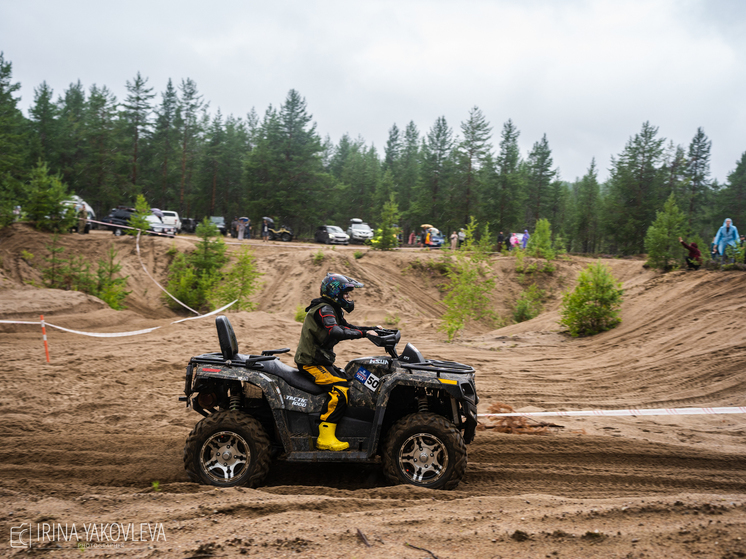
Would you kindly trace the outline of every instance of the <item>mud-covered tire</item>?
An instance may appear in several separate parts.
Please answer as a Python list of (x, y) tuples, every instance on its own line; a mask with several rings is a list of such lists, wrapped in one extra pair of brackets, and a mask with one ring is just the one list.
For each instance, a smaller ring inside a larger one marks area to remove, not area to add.
[(286, 242), (290, 242), (292, 239), (292, 235), (291, 235), (288, 233), (282, 233), (281, 238), (282, 241)]
[(258, 421), (245, 413), (236, 411), (223, 411), (211, 415), (201, 420), (188, 436), (184, 451), (184, 464), (187, 475), (194, 482), (221, 487), (243, 486), (254, 487), (261, 483), (266, 476), (270, 466), (270, 441), (264, 429)]
[(466, 446), (459, 430), (451, 423), (441, 416), (431, 413), (416, 413), (403, 418), (392, 426), (385, 437), (382, 454), (383, 470), (386, 477), (390, 482), (397, 484), (409, 484), (432, 489), (455, 489), (465, 474), (467, 462)]

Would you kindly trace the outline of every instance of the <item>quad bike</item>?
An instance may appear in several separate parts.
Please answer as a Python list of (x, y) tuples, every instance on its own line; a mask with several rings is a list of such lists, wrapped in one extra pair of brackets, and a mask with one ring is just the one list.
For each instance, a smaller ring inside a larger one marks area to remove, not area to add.
[(268, 230), (268, 240), (280, 240), (286, 242), (292, 241), (293, 237), (293, 232), (291, 228), (285, 225), (281, 225), (277, 230), (271, 227)]
[(345, 373), (350, 382), (348, 409), (335, 430), (337, 437), (351, 446), (345, 451), (321, 451), (315, 447), (326, 390), (318, 386), (297, 370), (281, 362), (276, 355), (288, 352), (288, 348), (264, 351), (259, 355), (240, 355), (235, 334), (226, 316), (217, 316), (216, 323), (221, 352), (193, 356), (186, 369), (185, 396), (179, 399), (204, 416), (188, 436), (184, 452), (185, 469), (191, 481), (222, 487), (259, 485), (267, 474), (273, 458), (294, 462), (351, 462), (374, 463), (381, 460), (385, 476), (391, 483), (404, 483), (434, 489), (454, 489), (465, 474), (467, 459), (466, 445), (475, 439), (477, 400), (473, 368), (456, 362), (425, 360), (414, 346), (408, 343), (400, 356), (395, 352), (402, 333), (395, 330), (377, 329), (378, 337), (368, 337), (372, 342), (386, 351), (386, 356), (357, 358), (347, 364)]

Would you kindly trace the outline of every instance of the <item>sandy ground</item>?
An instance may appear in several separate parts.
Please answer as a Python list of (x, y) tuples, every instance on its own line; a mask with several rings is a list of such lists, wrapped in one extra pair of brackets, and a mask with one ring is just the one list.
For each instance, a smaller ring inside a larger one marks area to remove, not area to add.
[[(0, 319), (45, 320), (67, 328), (96, 332), (119, 332), (161, 326), (151, 334), (121, 338), (90, 338), (48, 328), (51, 363), (46, 363), (38, 326), (0, 325), (0, 556), (71, 557), (196, 557), (519, 558), (526, 557), (619, 558), (746, 557), (746, 419), (743, 415), (560, 419), (545, 435), (515, 435), (480, 429), (469, 449), (465, 480), (452, 492), (388, 485), (376, 465), (313, 465), (275, 463), (261, 488), (217, 489), (188, 482), (181, 463), (185, 438), (200, 416), (177, 402), (190, 356), (219, 349), (212, 319), (170, 324), (181, 316), (164, 307), (158, 288), (141, 269), (132, 238), (118, 239), (103, 231), (62, 237), (67, 254), (83, 254), (95, 261), (114, 243), (132, 291), (125, 311), (113, 311), (97, 299), (78, 293), (38, 288), (50, 237), (19, 226), (0, 232)], [(678, 272), (662, 275), (643, 269), (641, 260), (605, 260), (627, 289), (619, 328), (589, 339), (573, 339), (559, 332), (557, 311), (562, 291), (570, 288), (588, 259), (559, 260), (556, 273), (537, 279), (549, 295), (545, 312), (532, 321), (495, 330), (490, 324), (471, 324), (456, 343), (447, 344), (438, 329), (444, 278), (427, 262), (438, 262), (439, 254), (413, 249), (378, 255), (359, 247), (250, 242), (264, 279), (257, 312), (230, 313), (243, 353), (296, 345), (301, 325), (293, 320), (296, 308), (315, 296), (321, 277), (331, 269), (364, 281), (351, 322), (396, 324), (425, 356), (469, 363), (475, 367), (481, 414), (500, 401), (522, 411), (745, 405), (746, 277), (742, 272)], [(492, 306), (505, 317), (527, 281), (515, 273), (515, 259), (495, 255), (492, 264), (497, 280)], [(195, 239), (181, 236), (175, 240), (144, 238), (141, 247), (145, 265), (157, 280), (164, 283), (170, 246), (189, 250)], [(82, 550), (59, 536), (36, 539), (53, 525), (69, 535), (73, 523), (80, 537), (96, 544)], [(368, 341), (340, 345), (339, 361), (379, 353)], [(12, 548), (11, 531), (31, 525), (32, 548)], [(319, 250), (326, 256), (319, 267), (312, 262)]]

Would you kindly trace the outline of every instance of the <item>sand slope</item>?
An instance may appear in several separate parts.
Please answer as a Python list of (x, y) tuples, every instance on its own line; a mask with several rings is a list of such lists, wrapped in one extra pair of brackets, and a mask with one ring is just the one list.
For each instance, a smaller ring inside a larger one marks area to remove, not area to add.
[[(275, 464), (263, 488), (219, 490), (187, 482), (181, 462), (184, 438), (200, 417), (177, 402), (189, 356), (218, 349), (212, 320), (170, 324), (185, 315), (164, 308), (158, 288), (148, 279), (136, 257), (133, 239), (117, 239), (105, 232), (60, 238), (67, 251), (98, 260), (113, 243), (130, 278), (129, 310), (115, 312), (96, 299), (78, 293), (36, 288), (49, 236), (16, 225), (0, 234), (0, 318), (30, 320), (43, 312), (48, 322), (79, 330), (114, 332), (161, 326), (149, 335), (124, 338), (91, 338), (49, 330), (51, 364), (45, 364), (39, 331), (35, 327), (0, 325), (0, 437), (0, 556), (21, 553), (9, 546), (10, 528), (21, 523), (163, 522), (167, 541), (127, 543), (124, 549), (90, 548), (85, 553), (153, 557), (233, 556), (278, 557), (739, 557), (746, 556), (746, 419), (742, 416), (704, 416), (562, 419), (547, 436), (523, 436), (480, 431), (470, 448), (466, 480), (453, 492), (432, 492), (404, 486), (387, 486), (376, 466)], [(588, 339), (572, 339), (559, 332), (557, 310), (562, 290), (569, 288), (588, 259), (559, 260), (557, 272), (539, 281), (552, 296), (546, 302), (547, 311), (532, 321), (495, 330), (487, 324), (471, 324), (456, 343), (446, 344), (437, 329), (444, 278), (426, 263), (441, 256), (417, 250), (354, 257), (360, 247), (329, 248), (299, 243), (251, 243), (264, 279), (257, 311), (230, 314), (243, 352), (296, 345), (301, 325), (293, 320), (296, 308), (314, 297), (326, 271), (347, 272), (365, 283), (349, 321), (363, 323), (395, 322), (424, 355), (469, 363), (476, 367), (481, 413), (497, 402), (534, 410), (744, 405), (746, 378), (743, 370), (746, 274), (738, 272), (678, 272), (662, 275), (643, 269), (639, 260), (605, 260), (625, 286), (626, 295), (619, 328)], [(522, 288), (513, 258), (495, 257), (491, 263), (498, 279), (492, 305), (505, 317)], [(174, 240), (145, 238), (140, 249), (146, 266), (158, 281), (165, 282), (169, 248), (190, 249), (195, 239), (185, 237)], [(362, 340), (340, 345), (340, 360), (378, 352)], [(53, 556), (81, 556), (68, 541)], [(312, 261), (320, 249), (325, 256), (320, 266)], [(22, 249), (34, 255), (28, 263), (21, 255)], [(357, 530), (365, 534), (372, 547), (365, 546)]]

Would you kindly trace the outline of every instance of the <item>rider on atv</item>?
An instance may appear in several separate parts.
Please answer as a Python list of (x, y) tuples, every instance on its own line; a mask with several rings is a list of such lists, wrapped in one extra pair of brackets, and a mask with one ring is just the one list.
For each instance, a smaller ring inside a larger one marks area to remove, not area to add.
[(299, 343), (294, 357), (298, 369), (307, 375), (316, 385), (328, 387), (328, 393), (320, 416), (319, 435), (315, 446), (321, 450), (341, 451), (349, 447), (349, 443), (340, 441), (336, 437), (336, 429), (339, 419), (344, 416), (348, 401), (349, 382), (342, 370), (334, 366), (336, 356), (332, 348), (341, 340), (358, 339), (368, 336), (378, 336), (372, 327), (362, 327), (350, 325), (344, 318), (344, 311), (351, 312), (355, 309), (351, 295), (354, 288), (363, 287), (362, 283), (342, 275), (329, 273), (322, 281), (320, 291), (321, 298), (313, 299), (307, 308)]

